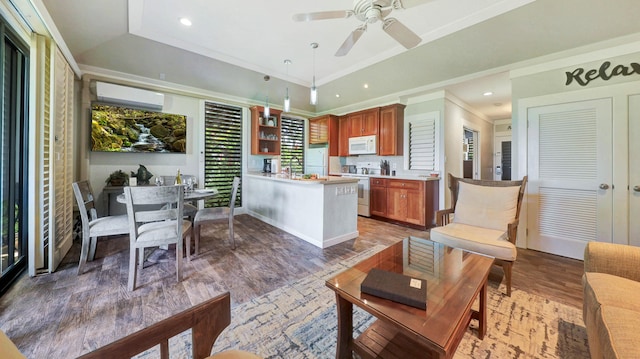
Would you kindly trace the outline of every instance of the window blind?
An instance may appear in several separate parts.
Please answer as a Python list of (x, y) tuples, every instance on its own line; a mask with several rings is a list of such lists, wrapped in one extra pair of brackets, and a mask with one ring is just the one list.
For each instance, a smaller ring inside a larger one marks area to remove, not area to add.
[(431, 116), (427, 117), (419, 117), (409, 120), (408, 128), (409, 148), (409, 164), (408, 169), (413, 170), (436, 170), (436, 165), (437, 155), (436, 116)]
[(294, 173), (304, 173), (304, 146), (305, 142), (304, 133), (304, 120), (286, 117), (281, 117), (281, 167), (292, 165)]
[[(205, 207), (228, 206), (232, 187), (232, 183), (235, 176), (241, 177), (242, 171), (242, 108), (233, 106), (209, 102), (205, 102), (205, 134), (204, 167), (204, 188), (216, 188), (219, 192), (217, 198), (205, 201)], [(237, 196), (235, 205), (239, 207), (242, 203), (241, 192), (241, 184)]]

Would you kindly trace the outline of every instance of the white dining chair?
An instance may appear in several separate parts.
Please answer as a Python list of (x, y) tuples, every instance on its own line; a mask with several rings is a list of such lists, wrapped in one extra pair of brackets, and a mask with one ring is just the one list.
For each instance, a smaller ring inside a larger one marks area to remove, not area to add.
[(228, 207), (217, 207), (201, 209), (197, 211), (194, 221), (194, 232), (195, 252), (196, 256), (199, 252), (199, 243), (201, 227), (209, 223), (223, 219), (228, 219), (229, 237), (229, 241), (233, 249), (235, 249), (235, 243), (233, 225), (234, 212), (236, 199), (240, 181), (240, 177), (234, 177), (232, 187), (229, 205)]
[[(185, 203), (184, 208), (184, 215), (190, 219), (193, 222), (196, 213), (199, 207), (191, 203)], [(161, 176), (164, 186), (169, 186), (174, 185), (176, 176)], [(191, 178), (193, 182), (197, 177), (194, 175), (181, 175), (182, 180), (184, 185), (187, 178)]]
[(86, 262), (94, 260), (97, 244), (97, 238), (103, 236), (108, 236), (128, 234), (129, 230), (127, 215), (122, 215), (98, 217), (93, 192), (88, 181), (80, 181), (72, 183), (73, 190), (80, 214), (82, 227), (82, 241), (81, 250), (77, 274), (83, 274)]
[[(184, 195), (183, 186), (143, 186), (139, 187), (125, 187), (124, 191), (129, 225), (130, 241), (130, 253), (128, 287), (129, 291), (135, 290), (138, 266), (142, 269), (144, 261), (144, 248), (175, 244), (176, 249), (176, 273), (178, 282), (182, 281), (182, 269), (183, 243), (186, 238), (188, 244), (192, 231), (192, 226), (191, 222), (183, 219), (183, 201)], [(156, 205), (163, 205), (161, 209), (148, 209)], [(136, 260), (139, 255), (139, 262), (137, 267)]]

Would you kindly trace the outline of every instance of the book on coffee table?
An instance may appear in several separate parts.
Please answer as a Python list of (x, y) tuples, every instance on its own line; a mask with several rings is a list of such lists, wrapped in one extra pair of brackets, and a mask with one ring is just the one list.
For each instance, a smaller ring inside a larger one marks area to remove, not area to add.
[(426, 294), (427, 284), (426, 280), (414, 278), (399, 273), (391, 272), (375, 268), (372, 268), (361, 284), (361, 292), (415, 307), (421, 309), (426, 309)]

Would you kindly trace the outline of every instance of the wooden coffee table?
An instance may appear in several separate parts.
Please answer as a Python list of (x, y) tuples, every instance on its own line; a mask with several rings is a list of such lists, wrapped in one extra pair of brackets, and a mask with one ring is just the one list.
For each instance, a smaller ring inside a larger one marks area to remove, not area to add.
[[(338, 323), (338, 334), (336, 358), (352, 358), (352, 350), (364, 358), (451, 358), (473, 318), (479, 321), (478, 338), (483, 339), (486, 329), (487, 280), (494, 258), (452, 248), (422, 238), (410, 237), (387, 248), (349, 269), (326, 281), (326, 285), (336, 292)], [(423, 310), (359, 292), (361, 283), (371, 268), (378, 268), (427, 280), (427, 309)], [(378, 318), (358, 339), (353, 339), (353, 308), (354, 304)], [(471, 307), (478, 298), (480, 308), (476, 311)]]

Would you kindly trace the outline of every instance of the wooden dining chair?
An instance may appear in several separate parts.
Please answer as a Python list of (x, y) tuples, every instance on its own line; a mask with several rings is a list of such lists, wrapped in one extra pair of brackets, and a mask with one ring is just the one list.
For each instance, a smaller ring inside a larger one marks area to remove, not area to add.
[[(125, 187), (124, 191), (126, 203), (130, 237), (130, 253), (128, 287), (131, 292), (135, 289), (138, 266), (142, 269), (144, 261), (144, 248), (175, 244), (176, 250), (176, 273), (178, 282), (182, 281), (182, 267), (183, 245), (185, 238), (189, 241), (192, 231), (191, 222), (183, 219), (183, 201), (184, 195), (183, 186), (143, 186), (139, 187)], [(137, 267), (136, 260), (139, 255), (139, 262)], [(148, 209), (154, 207), (161, 209)]]
[(216, 207), (200, 209), (196, 214), (194, 221), (194, 232), (195, 252), (196, 256), (199, 252), (199, 243), (201, 227), (209, 223), (223, 219), (228, 219), (229, 241), (233, 249), (235, 249), (235, 242), (233, 224), (235, 204), (240, 181), (240, 177), (234, 177), (232, 185), (232, 189), (228, 207)]
[(127, 215), (108, 216), (98, 217), (93, 192), (88, 181), (72, 182), (72, 186), (80, 214), (82, 227), (82, 241), (81, 250), (77, 274), (79, 275), (84, 273), (86, 262), (94, 260), (97, 244), (97, 238), (103, 236), (123, 235), (129, 233), (129, 227)]

